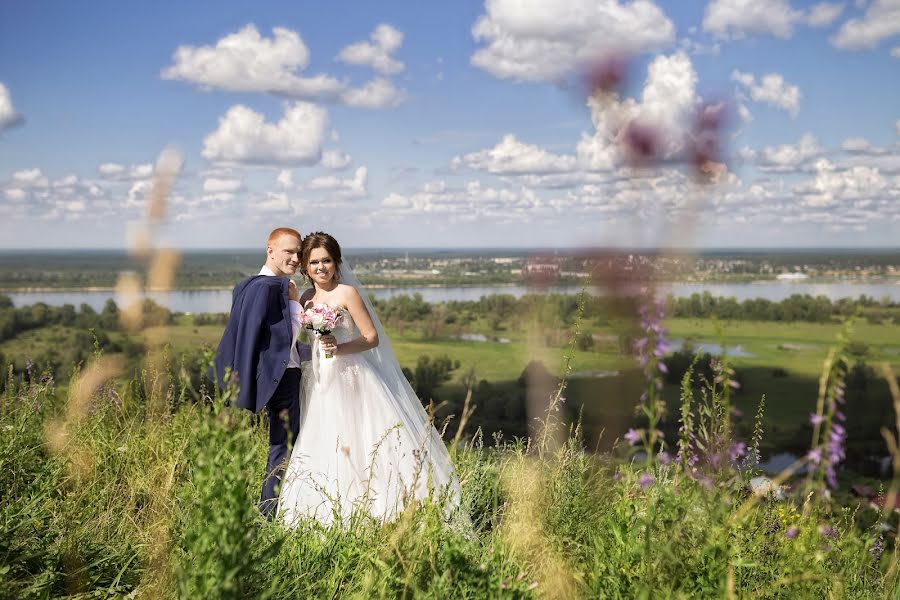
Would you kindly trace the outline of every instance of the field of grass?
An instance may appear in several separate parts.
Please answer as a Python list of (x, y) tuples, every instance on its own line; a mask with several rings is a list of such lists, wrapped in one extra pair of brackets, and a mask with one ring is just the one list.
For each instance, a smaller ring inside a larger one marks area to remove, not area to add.
[(14, 381), (0, 397), (0, 597), (8, 598), (374, 598), (814, 598), (885, 599), (897, 597), (900, 557), (891, 528), (898, 520), (862, 504), (840, 507), (821, 494), (793, 494), (780, 503), (747, 493), (749, 471), (701, 462), (691, 472), (674, 464), (644, 464), (584, 453), (577, 438), (557, 447), (508, 443), (487, 449), (474, 442), (451, 449), (462, 486), (462, 519), (447, 524), (440, 500), (410, 508), (396, 522), (383, 525), (362, 517), (330, 529), (308, 521), (295, 530), (260, 520), (254, 507), (267, 454), (266, 429), (244, 412), (223, 408), (220, 402), (181, 403), (175, 406), (151, 386), (152, 372), (112, 388), (88, 389), (89, 374), (66, 393), (42, 383)]

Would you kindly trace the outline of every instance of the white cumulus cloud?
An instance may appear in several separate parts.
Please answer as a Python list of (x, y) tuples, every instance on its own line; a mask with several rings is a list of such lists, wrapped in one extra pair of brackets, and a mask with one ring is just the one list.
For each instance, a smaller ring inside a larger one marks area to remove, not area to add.
[(900, 34), (900, 0), (874, 0), (868, 7), (861, 18), (854, 18), (845, 22), (831, 39), (831, 43), (838, 48), (853, 50), (861, 50), (874, 48), (883, 40)]
[(336, 95), (345, 88), (345, 84), (330, 76), (324, 75), (305, 77), (298, 74), (309, 65), (309, 51), (300, 36), (294, 31), (280, 27), (273, 28), (273, 38), (262, 37), (253, 24), (249, 24), (238, 31), (227, 35), (216, 42), (214, 46), (179, 46), (173, 54), (173, 64), (161, 72), (162, 78), (198, 84), (201, 88), (240, 91), (268, 92), (306, 98), (313, 98)]
[(337, 59), (348, 64), (360, 66), (367, 66), (384, 75), (391, 75), (401, 72), (404, 68), (404, 64), (396, 59), (391, 55), (402, 46), (403, 33), (388, 24), (379, 24), (370, 36), (371, 42), (358, 42), (344, 47), (338, 55)]
[(17, 112), (13, 105), (10, 92), (4, 84), (0, 81), (0, 133), (23, 121), (22, 115)]
[(204, 139), (203, 157), (212, 162), (252, 165), (310, 165), (319, 162), (327, 123), (327, 113), (325, 109), (310, 103), (298, 101), (287, 106), (283, 118), (276, 123), (266, 123), (264, 116), (242, 105), (233, 106), (220, 118), (218, 128)]
[(406, 92), (395, 87), (391, 80), (384, 78), (376, 78), (359, 88), (349, 89), (341, 94), (341, 101), (348, 106), (359, 108), (374, 109), (390, 108), (398, 106), (406, 99)]
[(810, 8), (806, 18), (808, 24), (813, 27), (826, 27), (835, 21), (842, 13), (845, 7), (845, 3), (836, 3), (822, 2), (815, 5)]
[(876, 168), (857, 166), (842, 170), (838, 168), (827, 159), (822, 158), (815, 163), (816, 176), (813, 182), (807, 187), (798, 190), (801, 194), (805, 194), (804, 203), (808, 206), (822, 207), (831, 206), (843, 201), (864, 200), (878, 197), (888, 187), (888, 183)]
[(326, 168), (334, 170), (340, 170), (346, 168), (352, 161), (351, 155), (339, 150), (327, 150), (323, 152), (321, 163)]
[(153, 175), (153, 165), (149, 163), (137, 164), (128, 166), (113, 162), (99, 164), (98, 171), (104, 179), (118, 180), (120, 181), (146, 179)]
[(512, 134), (506, 134), (495, 147), (462, 156), (458, 156), (453, 159), (453, 166), (457, 168), (463, 166), (500, 175), (544, 174), (569, 171), (576, 166), (576, 160), (574, 156), (566, 156), (553, 154), (534, 145), (521, 142)]
[(662, 49), (675, 41), (675, 26), (658, 6), (649, 0), (626, 2), (610, 0), (486, 0), (485, 14), (480, 16), (472, 28), (473, 39), (483, 44), (471, 57), (471, 63), (497, 77), (535, 81), (554, 81), (601, 53), (613, 50), (635, 53)]
[(754, 75), (734, 70), (731, 77), (747, 92), (754, 101), (761, 102), (786, 110), (792, 117), (796, 117), (799, 111), (799, 107), (802, 94), (798, 86), (789, 84), (784, 80), (783, 76), (777, 73), (764, 74), (758, 81)]
[(367, 195), (367, 167), (361, 166), (355, 172), (353, 177), (348, 179), (343, 179), (333, 176), (326, 176), (313, 179), (308, 185), (309, 189), (315, 190), (336, 192), (339, 196), (354, 197), (361, 197)]
[(13, 173), (11, 182), (14, 187), (25, 189), (36, 189), (47, 188), (49, 185), (49, 180), (42, 172), (40, 168), (33, 168), (17, 171)]
[(776, 146), (769, 146), (764, 149), (758, 159), (763, 170), (782, 172), (794, 171), (802, 167), (812, 159), (822, 155), (822, 150), (816, 138), (811, 134), (807, 133), (802, 136), (796, 144), (784, 144)]
[(203, 181), (203, 191), (205, 192), (214, 194), (219, 193), (230, 193), (239, 190), (242, 186), (242, 181), (239, 179), (208, 178)]
[(703, 21), (703, 29), (719, 38), (741, 39), (756, 34), (766, 34), (785, 39), (792, 37), (794, 25), (804, 17), (802, 11), (795, 10), (787, 0), (712, 0), (707, 6)]

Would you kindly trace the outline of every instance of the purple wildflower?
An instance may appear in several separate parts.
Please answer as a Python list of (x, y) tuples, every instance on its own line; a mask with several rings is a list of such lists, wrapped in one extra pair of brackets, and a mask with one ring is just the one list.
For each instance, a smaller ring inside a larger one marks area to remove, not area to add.
[(641, 439), (641, 430), (636, 430), (632, 428), (622, 437), (628, 441), (631, 446), (636, 445)]
[(661, 362), (658, 362), (657, 366), (660, 372), (664, 374), (668, 374), (669, 370), (665, 363), (663, 361), (659, 361)]
[(791, 526), (786, 530), (785, 535), (786, 538), (792, 540), (797, 537), (799, 533), (799, 529), (795, 526)]
[(642, 490), (646, 490), (648, 487), (652, 486), (655, 481), (654, 475), (647, 473), (643, 473), (639, 478), (638, 482)]
[(822, 458), (822, 450), (818, 448), (810, 450), (807, 456), (810, 462), (815, 465), (820, 465)]
[(661, 464), (665, 465), (669, 465), (672, 461), (672, 457), (667, 452), (663, 451), (658, 454), (658, 458)]
[(26, 362), (25, 368), (28, 379), (31, 380), (33, 376), (34, 366), (34, 365), (33, 361), (29, 358)]
[(732, 406), (731, 409), (731, 415), (737, 418), (743, 417), (744, 413), (739, 409), (736, 407)]
[(820, 527), (819, 532), (821, 536), (831, 539), (837, 539), (838, 535), (838, 530), (834, 527), (825, 525)]
[(869, 551), (877, 564), (880, 560), (884, 550), (884, 546), (883, 541), (884, 541), (883, 534), (880, 534)]
[(742, 442), (737, 442), (739, 443), (732, 444), (729, 449), (729, 459), (731, 462), (735, 462), (746, 454), (746, 444)]
[(625, 477), (624, 476), (621, 472), (616, 472), (613, 476), (614, 481), (618, 482), (622, 481)]
[(828, 484), (832, 489), (836, 489), (838, 487), (838, 483), (835, 469), (833, 465), (829, 464), (825, 470), (826, 480)]
[(810, 424), (814, 426), (821, 425), (824, 421), (824, 416), (816, 413), (810, 413)]

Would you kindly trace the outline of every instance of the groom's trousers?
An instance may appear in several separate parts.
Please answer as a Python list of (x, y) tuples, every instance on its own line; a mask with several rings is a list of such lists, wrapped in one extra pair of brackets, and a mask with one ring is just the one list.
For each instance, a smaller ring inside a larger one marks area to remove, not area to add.
[(270, 446), (266, 469), (266, 477), (263, 484), (260, 502), (260, 513), (269, 520), (274, 519), (277, 508), (278, 498), (286, 463), (290, 456), (290, 449), (299, 434), (300, 369), (291, 368), (286, 370), (278, 386), (266, 406), (269, 425), (269, 438)]

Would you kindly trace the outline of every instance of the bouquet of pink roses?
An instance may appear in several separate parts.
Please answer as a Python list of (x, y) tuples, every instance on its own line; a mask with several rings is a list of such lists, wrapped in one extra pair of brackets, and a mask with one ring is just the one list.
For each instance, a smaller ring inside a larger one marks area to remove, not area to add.
[[(300, 323), (304, 328), (312, 330), (321, 335), (325, 335), (330, 334), (341, 321), (343, 317), (344, 311), (343, 307), (337, 306), (333, 307), (326, 304), (319, 304), (307, 308), (300, 316)], [(332, 358), (334, 354), (326, 353), (324, 358)]]

